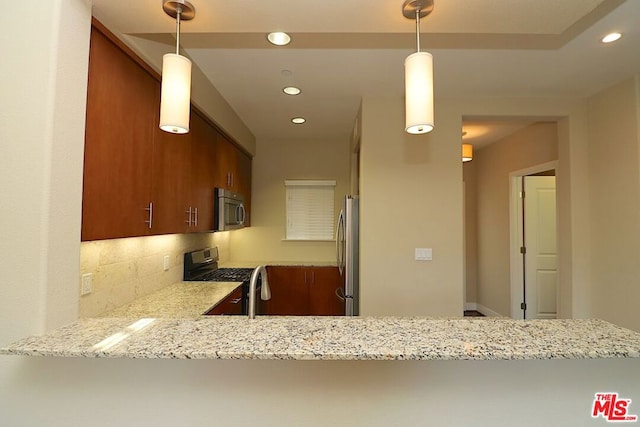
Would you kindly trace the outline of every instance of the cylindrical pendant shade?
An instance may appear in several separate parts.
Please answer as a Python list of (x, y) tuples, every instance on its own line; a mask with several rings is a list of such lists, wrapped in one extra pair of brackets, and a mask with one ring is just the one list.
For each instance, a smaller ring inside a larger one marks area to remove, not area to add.
[(473, 157), (473, 146), (470, 144), (462, 144), (462, 161), (464, 162), (471, 161)]
[(160, 128), (165, 131), (172, 133), (189, 133), (190, 106), (191, 74), (191, 61), (186, 57), (173, 53), (163, 55), (162, 84), (160, 114)]
[(434, 128), (433, 76), (433, 56), (428, 52), (416, 52), (407, 57), (405, 61), (405, 115), (406, 119), (405, 128), (406, 132), (412, 134), (421, 134), (429, 132)]

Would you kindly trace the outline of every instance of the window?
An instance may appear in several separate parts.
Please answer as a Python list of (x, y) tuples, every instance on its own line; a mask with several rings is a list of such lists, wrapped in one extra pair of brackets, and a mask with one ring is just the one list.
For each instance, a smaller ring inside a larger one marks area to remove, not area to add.
[(334, 240), (334, 195), (336, 182), (328, 180), (285, 180), (286, 194), (286, 240)]

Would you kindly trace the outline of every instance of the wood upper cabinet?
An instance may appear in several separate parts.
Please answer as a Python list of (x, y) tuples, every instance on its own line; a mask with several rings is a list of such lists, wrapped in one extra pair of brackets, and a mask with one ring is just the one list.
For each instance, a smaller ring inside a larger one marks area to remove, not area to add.
[(213, 230), (213, 224), (215, 153), (216, 131), (198, 114), (192, 111), (190, 121), (190, 132), (186, 134), (173, 134), (164, 132), (158, 128), (154, 145), (153, 198), (156, 202), (154, 215), (155, 219), (154, 233), (181, 233)]
[(151, 176), (154, 127), (158, 121), (159, 85), (149, 74), (104, 35), (92, 27), (88, 82), (88, 96), (85, 141), (83, 193), (82, 240), (89, 240), (146, 235), (151, 233), (149, 226), (151, 195)]
[(265, 314), (274, 315), (345, 315), (345, 305), (335, 294), (335, 290), (342, 285), (342, 279), (336, 267), (307, 267), (285, 266), (267, 266), (268, 278), (271, 291), (271, 299), (264, 302)]
[(217, 131), (211, 126), (198, 114), (191, 113), (191, 136), (190, 193), (188, 211), (190, 207), (192, 214), (192, 222), (188, 231), (209, 231), (214, 229), (214, 189), (216, 185), (216, 147)]
[(214, 187), (230, 188), (245, 195), (247, 214), (249, 210), (251, 184), (251, 159), (220, 134), (214, 125), (192, 108), (189, 133), (181, 135), (168, 133), (159, 129), (160, 82), (152, 70), (95, 20), (91, 30), (83, 189), (82, 241), (161, 234), (212, 231), (214, 227)]
[(235, 147), (226, 137), (219, 133), (218, 132), (216, 142), (216, 187), (237, 191), (236, 187), (234, 185), (234, 176), (236, 172), (237, 155), (238, 153)]
[(193, 219), (188, 209), (189, 203), (190, 169), (192, 137), (191, 133), (183, 134), (176, 134), (168, 133), (156, 127), (154, 138), (152, 178), (152, 198), (154, 202), (153, 223), (152, 229), (154, 234), (182, 233), (188, 231), (188, 226)]
[(224, 136), (218, 132), (216, 148), (216, 187), (228, 189), (242, 194), (245, 198), (244, 204), (247, 216), (245, 226), (249, 226), (251, 217), (250, 213), (251, 201), (251, 179), (252, 161), (251, 157), (240, 150)]

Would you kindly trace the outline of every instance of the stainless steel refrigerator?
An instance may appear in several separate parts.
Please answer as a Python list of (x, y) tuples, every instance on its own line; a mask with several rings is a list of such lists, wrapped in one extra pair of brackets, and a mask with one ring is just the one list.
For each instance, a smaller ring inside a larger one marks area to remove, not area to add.
[(359, 196), (346, 196), (344, 202), (343, 207), (338, 218), (336, 236), (337, 262), (340, 273), (344, 280), (344, 288), (340, 288), (336, 289), (336, 294), (345, 304), (345, 314), (348, 316), (358, 316), (360, 311), (359, 289)]

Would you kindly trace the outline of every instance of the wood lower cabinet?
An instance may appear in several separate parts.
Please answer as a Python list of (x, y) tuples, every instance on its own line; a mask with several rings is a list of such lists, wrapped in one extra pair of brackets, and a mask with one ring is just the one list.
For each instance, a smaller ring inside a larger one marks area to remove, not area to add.
[(342, 279), (336, 267), (267, 266), (269, 284), (271, 291), (271, 299), (264, 302), (264, 313), (270, 315), (314, 315), (318, 316), (329, 315), (345, 315), (345, 305), (335, 294), (335, 290), (342, 286)]
[(243, 311), (242, 292), (242, 286), (239, 286), (229, 295), (223, 300), (217, 304), (204, 315), (241, 315)]
[(343, 287), (343, 280), (337, 267), (314, 267), (310, 269), (311, 275), (309, 286), (309, 310), (310, 315), (334, 315), (338, 316), (345, 315), (345, 303), (339, 299), (335, 292), (337, 288)]

